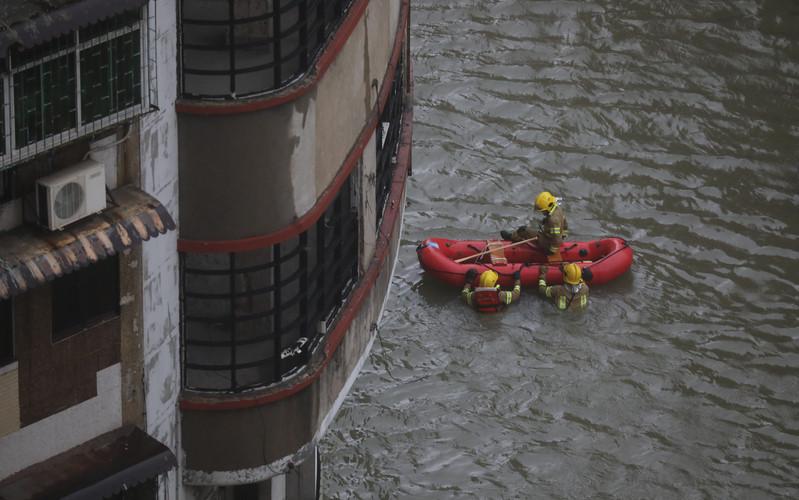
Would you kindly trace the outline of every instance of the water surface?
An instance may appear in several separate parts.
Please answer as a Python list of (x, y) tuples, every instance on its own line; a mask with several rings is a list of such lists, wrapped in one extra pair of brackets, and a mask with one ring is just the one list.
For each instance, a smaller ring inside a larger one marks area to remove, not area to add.
[[(415, 81), (414, 172), (408, 183), (404, 236), (392, 290), (373, 351), (322, 446), (325, 498), (796, 498), (799, 494), (799, 189), (799, 3), (793, 0), (681, 1), (639, 0), (596, 1), (413, 0), (412, 28)], [(420, 271), (413, 248), (424, 237), (491, 238), (526, 221), (535, 195), (544, 188), (562, 197), (574, 240), (613, 234), (628, 239), (637, 253), (631, 272), (613, 283), (593, 290), (586, 314), (561, 314), (530, 291), (506, 314), (482, 318), (459, 303), (458, 294)]]

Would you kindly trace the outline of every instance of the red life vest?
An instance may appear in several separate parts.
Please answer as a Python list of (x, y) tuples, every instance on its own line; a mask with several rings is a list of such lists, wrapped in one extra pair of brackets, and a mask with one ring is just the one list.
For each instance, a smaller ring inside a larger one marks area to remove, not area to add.
[(477, 311), (483, 313), (495, 313), (501, 311), (503, 307), (499, 295), (500, 291), (499, 287), (493, 288), (478, 287), (474, 289), (473, 304)]

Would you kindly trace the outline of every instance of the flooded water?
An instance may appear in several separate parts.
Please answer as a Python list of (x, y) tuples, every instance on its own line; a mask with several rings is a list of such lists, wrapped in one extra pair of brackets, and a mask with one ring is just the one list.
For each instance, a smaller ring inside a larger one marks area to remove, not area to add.
[[(392, 291), (371, 356), (322, 445), (324, 498), (799, 498), (799, 89), (799, 2), (792, 0), (609, 0), (605, 1), (413, 0), (412, 30), (415, 71), (414, 171), (408, 185), (404, 235)], [(588, 311), (564, 315), (526, 289), (519, 304), (503, 314), (482, 318), (459, 302), (458, 293), (421, 272), (413, 248), (424, 237), (490, 238), (529, 219), (534, 196), (544, 188), (563, 198), (573, 240), (613, 234), (628, 239), (636, 253), (631, 271), (613, 283), (592, 290)]]

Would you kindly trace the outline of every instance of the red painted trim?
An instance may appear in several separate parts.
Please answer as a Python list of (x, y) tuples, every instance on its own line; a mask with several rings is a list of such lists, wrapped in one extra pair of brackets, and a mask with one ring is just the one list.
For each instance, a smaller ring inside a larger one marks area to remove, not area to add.
[(320, 364), (293, 385), (273, 392), (255, 396), (236, 396), (241, 399), (209, 400), (199, 396), (195, 399), (191, 399), (192, 395), (183, 395), (179, 405), (182, 410), (197, 411), (232, 410), (261, 406), (284, 399), (301, 391), (317, 381), (337, 350), (380, 274), (385, 267), (385, 261), (391, 249), (391, 236), (399, 219), (407, 175), (410, 170), (412, 134), (412, 108), (409, 107), (403, 114), (403, 127), (400, 147), (398, 151), (398, 164), (393, 180), (388, 202), (380, 228), (374, 256), (359, 285), (350, 297), (324, 347), (324, 358)]
[(314, 224), (334, 200), (341, 187), (357, 164), (377, 124), (381, 112), (389, 98), (392, 86), (406, 33), (405, 29), (409, 19), (409, 0), (404, 0), (402, 16), (399, 22), (391, 57), (383, 81), (376, 105), (370, 114), (365, 125), (339, 171), (311, 209), (290, 225), (270, 234), (235, 240), (198, 240), (178, 239), (178, 251), (196, 253), (221, 253), (250, 251), (271, 246), (289, 239), (305, 231)]
[[(391, 246), (391, 237), (398, 221), (407, 177), (411, 170), (412, 152), (412, 124), (413, 110), (410, 104), (403, 114), (403, 127), (397, 157), (397, 167), (392, 180), (392, 185), (387, 206), (380, 226), (374, 255), (358, 287), (354, 290), (328, 338), (324, 350), (324, 357), (317, 367), (310, 371), (291, 386), (263, 394), (250, 396), (241, 396), (237, 399), (211, 400), (199, 395), (183, 394), (180, 401), (180, 409), (190, 411), (206, 411), (240, 409), (262, 406), (291, 396), (301, 391), (317, 381), (337, 350), (385, 265), (385, 260), (389, 254)], [(366, 138), (371, 135), (371, 130), (376, 124), (380, 112), (388, 98), (396, 65), (405, 35), (402, 31), (408, 22), (410, 10), (410, 0), (404, 0), (401, 20), (397, 35), (403, 40), (396, 42), (389, 67), (381, 91), (378, 105), (364, 131), (370, 131)], [(408, 71), (411, 84), (407, 87), (406, 102), (411, 104), (412, 88), (412, 66), (408, 58)], [(341, 178), (340, 186), (346, 176), (339, 173), (337, 177)], [(364, 142), (360, 148), (354, 146), (354, 150), (363, 151)], [(326, 192), (331, 190), (331, 185)]]
[(315, 87), (324, 75), (346, 43), (365, 12), (370, 0), (356, 0), (352, 7), (334, 36), (323, 50), (316, 62), (305, 74), (300, 80), (266, 97), (256, 98), (247, 101), (225, 102), (190, 100), (178, 100), (175, 105), (176, 112), (181, 113), (203, 115), (220, 115), (244, 113), (271, 108), (297, 99)]

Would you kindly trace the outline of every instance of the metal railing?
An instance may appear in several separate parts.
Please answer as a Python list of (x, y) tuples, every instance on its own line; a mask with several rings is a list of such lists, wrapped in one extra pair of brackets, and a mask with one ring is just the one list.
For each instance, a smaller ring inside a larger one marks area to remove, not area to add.
[(249, 252), (229, 253), (185, 253), (181, 254), (183, 367), (184, 387), (195, 391), (239, 392), (271, 384), (287, 378), (306, 365), (313, 348), (332, 325), (337, 315), (358, 278), (358, 224), (356, 207), (352, 204), (351, 178), (344, 185), (335, 200), (315, 224), (298, 236), (269, 247)]
[(396, 155), (401, 134), (402, 120), (404, 107), (406, 66), (403, 52), (397, 65), (390, 94), (385, 106), (381, 112), (380, 119), (376, 132), (376, 152), (377, 156), (376, 171), (376, 228), (380, 227), (387, 199), (391, 189), (391, 181), (396, 163)]
[(129, 119), (146, 111), (157, 103), (157, 74), (155, 60), (155, 16), (149, 8), (143, 7), (70, 32), (41, 45), (25, 49), (15, 46), (10, 48), (7, 54), (0, 55), (0, 169), (26, 160), (49, 150)]
[(204, 99), (234, 99), (262, 94), (282, 87), (307, 71), (314, 59), (346, 14), (353, 0), (181, 0), (181, 92), (184, 97)]

